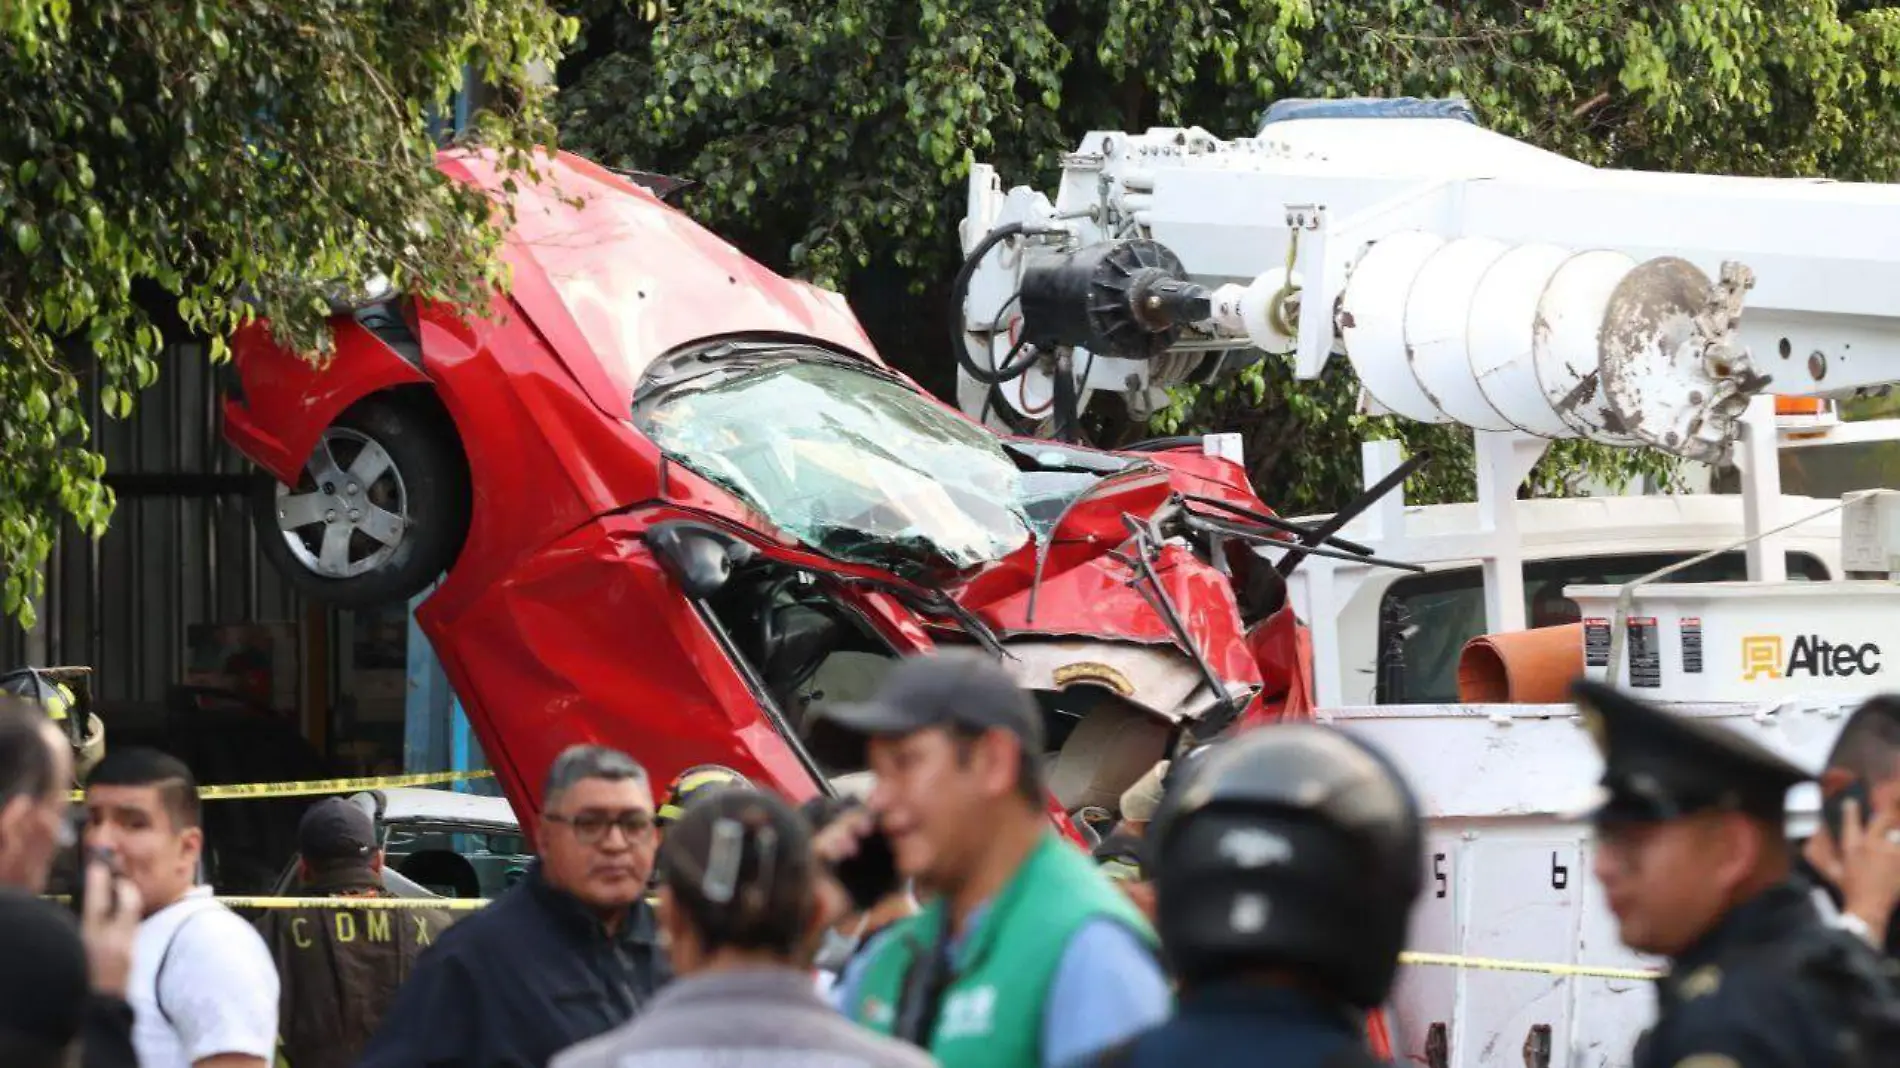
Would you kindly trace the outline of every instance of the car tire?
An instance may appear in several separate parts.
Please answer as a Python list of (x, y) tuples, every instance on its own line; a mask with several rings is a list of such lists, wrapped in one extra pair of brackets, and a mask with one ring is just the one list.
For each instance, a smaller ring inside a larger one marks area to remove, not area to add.
[(472, 498), (468, 470), (451, 421), (434, 400), (381, 394), (359, 401), (326, 428), (295, 487), (264, 479), (250, 509), (261, 552), (295, 589), (313, 599), (347, 608), (366, 608), (407, 600), (426, 589), (454, 563), (467, 533)]

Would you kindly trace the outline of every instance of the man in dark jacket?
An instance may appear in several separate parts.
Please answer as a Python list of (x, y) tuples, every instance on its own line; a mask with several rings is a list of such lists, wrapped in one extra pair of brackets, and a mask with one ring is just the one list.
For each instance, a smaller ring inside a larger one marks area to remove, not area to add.
[(1853, 935), (1825, 926), (1802, 884), (1792, 877), (1792, 851), (1784, 837), (1786, 793), (1812, 776), (1754, 740), (1703, 719), (1675, 714), (1594, 681), (1574, 683), (1582, 722), (1604, 757), (1599, 799), (1591, 814), (1597, 843), (1592, 867), (1619, 925), (1619, 937), (1630, 949), (1668, 957), (1670, 970), (1656, 983), (1657, 1019), (1633, 1052), (1632, 1068), (1889, 1068), (1900, 1045), (1900, 1001), (1876, 951)]
[[(21, 700), (0, 693), (0, 886), (35, 894), (47, 892), (56, 856), (75, 847), (66, 791), (73, 777), (71, 749), (46, 714)], [(138, 890), (102, 858), (91, 860), (86, 869), (80, 930), (92, 989), (86, 1003), (82, 1039), (84, 1068), (118, 1068), (137, 1065), (132, 1039), (133, 1012), (124, 997), (142, 908)], [(21, 951), (18, 958), (30, 961), (31, 954)], [(2, 938), (0, 945), (17, 948)]]
[(1813, 836), (1801, 843), (1802, 872), (1817, 889), (1817, 903), (1828, 923), (1856, 934), (1894, 959), (1900, 955), (1900, 863), (1900, 698), (1884, 694), (1868, 700), (1850, 717), (1831, 752), (1822, 779), (1824, 821)]
[(651, 909), (641, 898), (655, 859), (654, 801), (645, 771), (626, 754), (596, 746), (575, 746), (556, 759), (547, 777), (537, 838), (539, 858), (523, 881), (488, 907), (459, 921), (423, 954), (359, 1063), (365, 1068), (543, 1068), (556, 1052), (631, 1020), (670, 975)]
[(10, 1068), (66, 1068), (79, 1063), (77, 1052), (90, 995), (87, 957), (78, 928), (70, 914), (55, 904), (12, 887), (0, 889), (0, 967), (0, 1064)]
[[(349, 1068), (354, 1065), (400, 986), (408, 979), (420, 954), (454, 922), (455, 914), (445, 908), (323, 907), (268, 911), (255, 922), (276, 963), (280, 979), (280, 1030), (282, 1055), (291, 1068)], [(298, 827), (299, 871), (304, 896), (357, 899), (392, 898), (380, 882), (383, 860), (370, 815), (352, 802), (332, 796), (308, 809)]]

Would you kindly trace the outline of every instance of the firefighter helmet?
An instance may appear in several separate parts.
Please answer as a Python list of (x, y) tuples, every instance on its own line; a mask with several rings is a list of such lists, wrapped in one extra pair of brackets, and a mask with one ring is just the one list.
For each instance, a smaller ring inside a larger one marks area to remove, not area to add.
[(710, 790), (731, 787), (746, 787), (751, 784), (742, 774), (722, 765), (706, 764), (691, 767), (674, 778), (656, 815), (657, 822), (662, 826), (670, 825), (682, 815), (686, 806), (696, 797)]
[(0, 693), (19, 699), (42, 710), (71, 742), (74, 758), (75, 781), (81, 782), (104, 756), (104, 727), (98, 716), (92, 713), (71, 682), (83, 686), (83, 679), (90, 674), (90, 668), (38, 668), (28, 667), (0, 674)]

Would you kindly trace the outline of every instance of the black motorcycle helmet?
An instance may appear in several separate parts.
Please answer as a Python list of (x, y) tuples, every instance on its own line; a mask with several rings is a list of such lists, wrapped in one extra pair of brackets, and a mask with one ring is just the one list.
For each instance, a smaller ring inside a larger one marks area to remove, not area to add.
[(1418, 801), (1390, 761), (1370, 746), (1334, 728), (1310, 723), (1263, 726), (1222, 742), (1192, 762), (1165, 795), (1149, 831), (1157, 901), (1157, 925), (1169, 962), (1185, 983), (1213, 981), (1246, 970), (1275, 966), (1312, 977), (1344, 1002), (1363, 1009), (1380, 1005), (1390, 991), (1424, 876), (1423, 826)]

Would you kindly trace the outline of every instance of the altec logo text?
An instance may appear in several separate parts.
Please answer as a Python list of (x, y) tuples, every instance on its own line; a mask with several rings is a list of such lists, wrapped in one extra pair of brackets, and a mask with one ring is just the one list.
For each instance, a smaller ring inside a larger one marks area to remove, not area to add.
[(1744, 681), (1801, 677), (1845, 677), (1876, 674), (1882, 672), (1881, 649), (1876, 643), (1832, 643), (1816, 635), (1803, 635), (1796, 638), (1784, 657), (1784, 638), (1778, 635), (1750, 635), (1742, 638), (1741, 655)]

